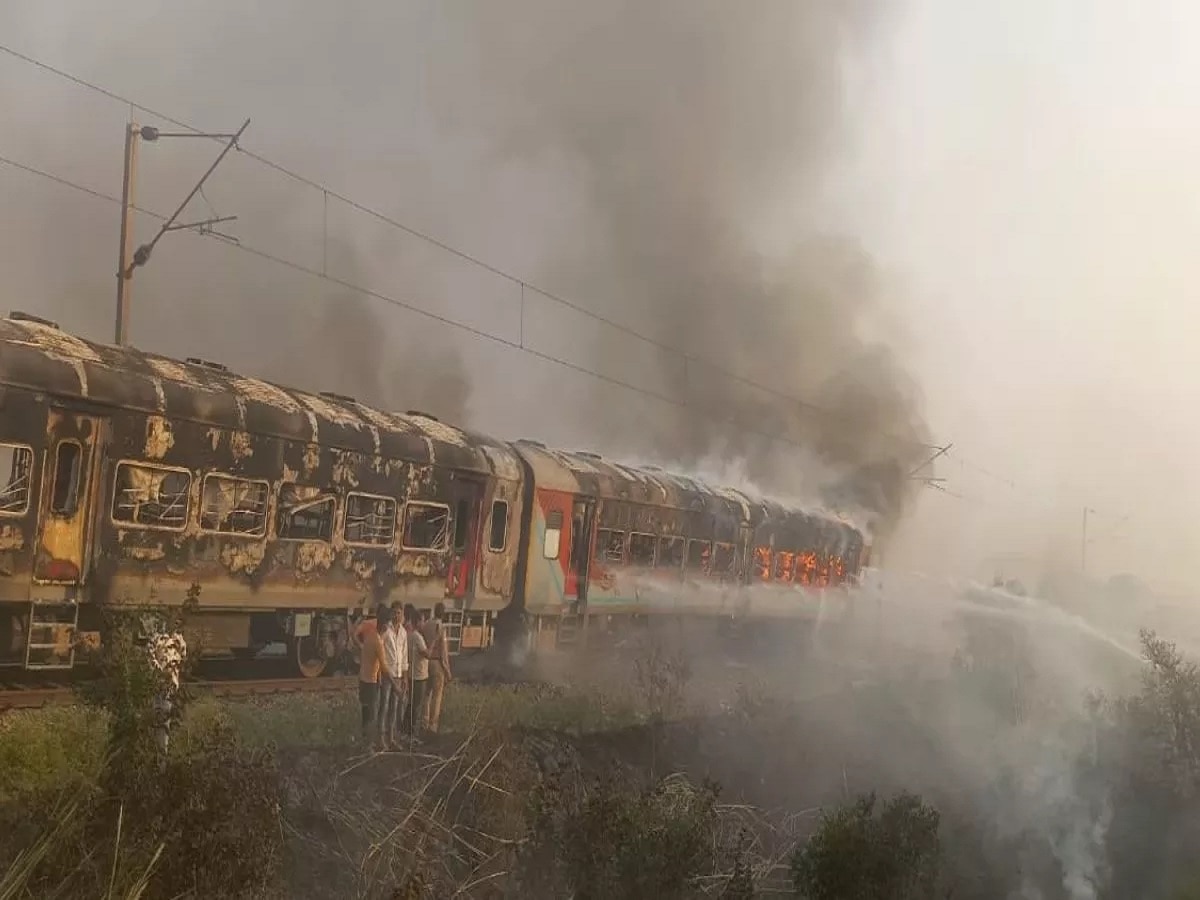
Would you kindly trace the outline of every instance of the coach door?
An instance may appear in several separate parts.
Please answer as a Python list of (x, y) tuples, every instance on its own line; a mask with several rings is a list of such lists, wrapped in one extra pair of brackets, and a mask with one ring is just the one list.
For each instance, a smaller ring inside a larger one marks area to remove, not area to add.
[(47, 445), (39, 503), (37, 551), (34, 566), (34, 580), (40, 584), (80, 585), (84, 582), (90, 557), (89, 551), (92, 503), (98, 467), (98, 440), (103, 420), (98, 417), (79, 414), (59, 408), (50, 408), (47, 430)]
[(595, 511), (595, 500), (576, 498), (572, 505), (571, 527), (569, 553), (565, 575), (564, 592), (566, 599), (578, 601), (581, 608), (586, 604), (591, 543)]
[(482, 495), (482, 486), (478, 481), (464, 480), (454, 480), (451, 493), (452, 527), (451, 561), (447, 578), (446, 597), (461, 599), (472, 593), (479, 546), (479, 531)]

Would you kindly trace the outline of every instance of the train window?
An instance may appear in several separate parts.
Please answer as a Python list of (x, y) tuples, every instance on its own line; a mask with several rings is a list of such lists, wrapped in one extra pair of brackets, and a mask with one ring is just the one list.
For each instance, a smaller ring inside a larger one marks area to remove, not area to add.
[(625, 533), (609, 529), (599, 529), (597, 533), (596, 556), (598, 560), (620, 565), (624, 562), (626, 537)]
[(405, 549), (432, 550), (445, 550), (448, 544), (450, 508), (443, 504), (420, 502), (408, 502), (405, 507), (404, 525), (402, 535), (402, 544)]
[(463, 498), (456, 501), (454, 527), (454, 548), (456, 552), (464, 552), (467, 546), (469, 533), (469, 502)]
[(266, 534), (267, 510), (269, 487), (267, 481), (255, 481), (212, 473), (204, 475), (202, 488), (200, 526), (202, 530), (219, 533), (261, 537)]
[(698, 570), (707, 573), (711, 559), (711, 542), (702, 540), (692, 539), (688, 541), (686, 567), (690, 570)]
[(635, 532), (629, 535), (629, 563), (636, 566), (653, 567), (655, 560), (655, 550), (657, 542), (655, 535)]
[(551, 510), (546, 515), (546, 526), (543, 547), (543, 554), (545, 559), (558, 559), (560, 551), (563, 516), (561, 510)]
[(735, 544), (722, 542), (714, 544), (712, 566), (712, 572), (722, 576), (731, 576), (737, 574), (737, 566)]
[(50, 512), (55, 515), (67, 517), (73, 516), (78, 508), (79, 493), (83, 454), (81, 445), (74, 441), (61, 441), (57, 446), (56, 450), (53, 487), (50, 505)]
[(508, 517), (508, 502), (501, 500), (497, 500), (492, 502), (491, 513), (489, 543), (489, 550), (493, 552), (502, 552), (506, 545)]
[(787, 551), (777, 551), (774, 560), (774, 579), (777, 581), (789, 582), (792, 580), (794, 553)]
[(376, 546), (386, 546), (392, 543), (395, 533), (397, 503), (393, 498), (352, 492), (346, 495), (346, 517), (343, 534), (347, 543)]
[(684, 561), (686, 542), (684, 538), (679, 536), (663, 536), (659, 541), (657, 564), (658, 568), (671, 568), (678, 569), (682, 567)]
[(335, 515), (335, 498), (321, 492), (319, 488), (286, 483), (280, 487), (276, 521), (276, 537), (282, 541), (308, 541), (331, 542)]
[(191, 475), (188, 471), (134, 463), (122, 462), (117, 466), (111, 513), (112, 521), (125, 525), (183, 531), (187, 523), (190, 499)]
[(21, 516), (28, 511), (30, 500), (30, 483), (34, 455), (32, 449), (25, 446), (6, 444), (0, 444), (0, 476), (3, 486), (0, 490), (0, 515)]
[(761, 545), (754, 548), (753, 552), (754, 570), (756, 576), (759, 580), (766, 581), (771, 579), (772, 571), (771, 567), (772, 559), (772, 551), (770, 547), (765, 545)]

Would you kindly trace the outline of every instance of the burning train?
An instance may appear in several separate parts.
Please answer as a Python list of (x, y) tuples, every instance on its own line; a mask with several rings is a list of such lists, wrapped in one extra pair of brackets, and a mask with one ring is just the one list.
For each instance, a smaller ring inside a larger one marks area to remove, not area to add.
[(445, 601), (454, 650), (486, 647), (507, 636), (536, 648), (583, 641), (644, 617), (766, 618), (805, 615), (811, 595), (854, 582), (870, 554), (863, 531), (838, 516), (797, 509), (652, 468), (621, 465), (590, 453), (554, 450), (534, 441), (503, 442), (461, 430), (420, 412), (386, 413), (343, 395), (304, 393), (233, 373), (221, 365), (194, 358), (183, 361), (80, 339), (37, 317), (16, 313), (0, 322), (0, 664), (36, 669), (73, 667), (78, 644), (99, 639), (102, 610), (179, 604), (195, 584), (200, 588), (193, 639), (208, 653), (249, 657), (269, 644), (286, 643), (301, 675), (318, 676), (344, 655), (355, 618), (374, 603), (400, 600), (424, 608)]

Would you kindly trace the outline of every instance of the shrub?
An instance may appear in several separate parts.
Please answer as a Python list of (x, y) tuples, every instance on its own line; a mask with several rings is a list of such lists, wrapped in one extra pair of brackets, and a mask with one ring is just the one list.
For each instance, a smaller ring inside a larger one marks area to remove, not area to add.
[(918, 900), (933, 897), (937, 888), (940, 848), (938, 835), (939, 813), (914, 794), (901, 793), (889, 801), (877, 812), (876, 795), (870, 794), (831, 812), (823, 812), (819, 826), (805, 847), (797, 851), (792, 860), (793, 883), (797, 894), (807, 900)]
[(584, 900), (656, 897), (666, 900), (688, 896), (697, 878), (712, 874), (719, 854), (716, 844), (716, 786), (707, 783), (698, 788), (681, 778), (669, 778), (649, 789), (634, 791), (613, 783), (600, 783), (580, 798), (571, 798), (554, 782), (543, 784), (535, 793), (529, 814), (529, 834), (518, 855), (517, 877), (524, 896), (571, 896)]
[[(279, 812), (279, 780), (272, 752), (243, 748), (228, 721), (215, 717), (189, 731), (188, 740), (174, 744), (164, 758), (155, 740), (157, 729), (181, 718), (188, 699), (182, 691), (167, 715), (154, 702), (164, 686), (164, 676), (154, 668), (139, 641), (140, 621), (128, 615), (110, 618), (103, 647), (93, 658), (99, 678), (82, 689), (83, 702), (102, 711), (107, 728), (104, 764), (95, 783), (65, 794), (54, 811), (37, 823), (42, 834), (26, 844), (22, 865), (11, 867), (20, 881), (10, 896), (51, 896), (227, 897), (256, 896), (275, 879), (282, 846)], [(198, 589), (188, 594), (194, 603)]]

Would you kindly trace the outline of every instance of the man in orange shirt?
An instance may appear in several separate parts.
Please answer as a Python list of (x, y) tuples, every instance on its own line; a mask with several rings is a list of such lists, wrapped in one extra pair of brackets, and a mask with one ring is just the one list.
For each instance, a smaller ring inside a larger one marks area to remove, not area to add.
[(380, 605), (376, 612), (374, 629), (364, 628), (360, 630), (362, 645), (359, 678), (359, 694), (362, 717), (362, 724), (364, 745), (371, 743), (373, 728), (377, 715), (380, 675), (391, 679), (395, 673), (388, 670), (382, 636), (388, 627), (390, 612), (386, 606)]

